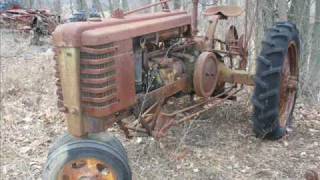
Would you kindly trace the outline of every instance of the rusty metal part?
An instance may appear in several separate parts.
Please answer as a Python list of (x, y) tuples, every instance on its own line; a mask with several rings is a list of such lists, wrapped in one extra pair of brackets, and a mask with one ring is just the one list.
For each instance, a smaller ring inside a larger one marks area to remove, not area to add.
[(184, 63), (178, 59), (174, 58), (161, 58), (162, 61), (159, 62), (160, 68), (161, 66), (160, 73), (161, 79), (163, 80), (166, 85), (175, 81), (182, 76), (185, 72), (185, 70)]
[(120, 121), (117, 121), (117, 123), (122, 131), (125, 133), (126, 138), (130, 139), (134, 136), (130, 135), (130, 134), (129, 130), (125, 124), (125, 123), (122, 122), (122, 120), (118, 120)]
[(194, 89), (197, 95), (201, 97), (210, 97), (214, 91), (218, 82), (219, 75), (218, 70), (218, 62), (216, 56), (212, 53), (208, 52), (205, 52), (201, 53), (196, 62), (195, 67), (193, 78), (193, 81)]
[(164, 12), (170, 12), (170, 9), (168, 3), (170, 0), (169, 1), (165, 0), (160, 0), (163, 13)]
[[(153, 51), (146, 53), (146, 56), (150, 58), (155, 57), (157, 57), (165, 55), (169, 50), (167, 47), (166, 49), (162, 49)], [(176, 47), (172, 47), (170, 51), (171, 52), (173, 53), (174, 52), (180, 51), (185, 49), (190, 48), (197, 43), (193, 42), (188, 42), (190, 43), (183, 44)]]
[(80, 70), (79, 58), (80, 54), (79, 49), (75, 48), (63, 48), (59, 54), (58, 61), (59, 71), (59, 75), (61, 83), (63, 98), (63, 104), (67, 111), (66, 115), (67, 117), (68, 131), (75, 136), (81, 136), (85, 135), (85, 133), (82, 112), (80, 98), (81, 97), (80, 90), (80, 76), (79, 78)]
[(165, 96), (161, 96), (160, 100), (158, 101), (157, 105), (154, 110), (154, 113), (152, 114), (150, 120), (151, 118), (150, 125), (151, 123), (150, 133), (152, 133), (148, 135), (152, 135), (157, 138), (158, 135), (156, 134), (159, 134), (154, 132), (159, 132), (163, 125), (167, 123), (165, 118), (164, 120), (160, 115), (161, 115), (162, 107), (164, 105), (166, 98)]
[(217, 98), (222, 98), (220, 97), (224, 96), (230, 92), (231, 92), (231, 90), (235, 87), (230, 87), (229, 89), (213, 97), (207, 98), (202, 98), (202, 100), (199, 100), (201, 101), (197, 103), (188, 107), (182, 109), (174, 112), (172, 113), (163, 113), (162, 111), (162, 114), (169, 117), (173, 117), (177, 115), (178, 114), (184, 113), (188, 111), (190, 111), (200, 106), (210, 102)]
[(232, 51), (237, 51), (238, 49), (238, 41), (239, 39), (237, 30), (235, 26), (233, 25), (232, 24), (229, 28), (225, 38), (226, 48), (227, 50)]
[(70, 162), (63, 166), (62, 169), (59, 174), (58, 180), (75, 179), (90, 179), (109, 180), (114, 180), (118, 179), (118, 175), (117, 174), (111, 165), (105, 163), (94, 158), (86, 158), (84, 159), (78, 159)]
[(211, 17), (210, 16), (209, 25), (209, 26), (206, 33), (203, 42), (204, 40), (204, 45), (203, 50), (205, 51), (209, 51), (213, 49), (214, 47), (214, 41), (215, 35), (214, 37), (218, 23), (221, 17), (220, 15), (216, 15)]
[(58, 26), (55, 31), (53, 37), (53, 41), (55, 46), (60, 47), (80, 47), (84, 45), (99, 45), (121, 40), (130, 38), (142, 35), (174, 28), (191, 24), (191, 17), (187, 15), (187, 13), (183, 11), (173, 12), (168, 13), (162, 12), (151, 14), (147, 14), (127, 16), (121, 19), (112, 18), (104, 20), (100, 22), (81, 22), (69, 23)]
[(233, 70), (227, 67), (226, 66), (226, 65), (220, 62), (218, 63), (219, 77), (219, 81), (227, 82), (232, 83), (244, 84), (246, 85), (253, 86), (255, 85), (254, 80), (254, 75), (247, 72), (243, 70)]
[[(182, 76), (182, 77), (174, 82), (167, 85), (159, 88), (148, 93), (143, 96), (140, 96), (142, 102), (147, 101), (149, 101), (156, 102), (152, 105), (138, 117), (138, 121), (136, 121), (133, 123), (125, 126), (129, 129), (132, 130), (139, 132), (146, 133), (150, 135), (155, 135), (158, 133), (154, 132), (155, 127), (157, 129), (162, 129), (162, 127), (161, 118), (159, 121), (159, 115), (161, 111), (162, 106), (166, 98), (171, 96), (179, 92), (184, 91), (185, 91), (188, 86), (187, 76)], [(138, 122), (142, 125), (143, 129), (135, 126), (139, 123)]]
[(231, 55), (235, 55), (233, 56), (239, 55), (241, 54), (237, 52), (227, 51), (221, 50), (213, 49), (209, 51), (214, 52), (229, 55), (227, 54)]
[(289, 119), (294, 106), (297, 91), (298, 79), (298, 51), (299, 51), (295, 42), (290, 42), (289, 44), (287, 56), (286, 54), (283, 64), (281, 75), (280, 99), (280, 126), (285, 128)]
[(315, 170), (307, 170), (304, 177), (305, 177), (305, 180), (320, 180), (320, 174), (319, 176), (320, 172), (320, 168), (318, 171), (318, 172)]
[(151, 106), (144, 112), (143, 113), (141, 116), (143, 118), (147, 117), (148, 113), (150, 115), (151, 112), (155, 110), (154, 109), (160, 104), (157, 102), (155, 103)]
[(192, 35), (195, 36), (198, 32), (197, 25), (198, 27), (198, 6), (199, 0), (192, 0), (193, 5), (192, 12), (192, 27), (191, 25), (192, 29)]
[(152, 135), (157, 139), (158, 139), (165, 136), (167, 131), (175, 122), (175, 120), (173, 118), (166, 116), (161, 112), (160, 111), (155, 122), (155, 127)]
[[(179, 27), (166, 30), (162, 31), (156, 33), (156, 37), (158, 40), (159, 41), (165, 41), (167, 40), (181, 37), (182, 34), (187, 34), (189, 30), (190, 29), (188, 25), (183, 26)], [(189, 45), (188, 43), (187, 45)]]
[(249, 46), (245, 43), (249, 43), (246, 41), (245, 40), (245, 35), (241, 35), (238, 41), (238, 47), (241, 58), (240, 62), (240, 66), (239, 69), (244, 70), (246, 70), (247, 65), (248, 61), (248, 51), (247, 47)]
[(135, 90), (134, 67), (132, 48), (132, 40), (126, 40), (108, 44), (100, 46), (89, 46), (81, 48), (80, 56), (81, 72), (80, 70), (81, 94), (81, 102), (84, 113), (94, 117), (106, 117), (114, 113), (125, 109), (134, 104), (136, 100), (135, 95)]
[(220, 15), (224, 16), (225, 17), (233, 17), (240, 16), (244, 11), (238, 6), (215, 6), (207, 9), (206, 10), (204, 14), (205, 16)]
[[(241, 88), (236, 90), (232, 93), (233, 86), (226, 91), (215, 96), (214, 97), (206, 98), (198, 103), (193, 105), (174, 112), (170, 113), (169, 114), (161, 111), (157, 113), (157, 117), (155, 122), (156, 124), (152, 134), (156, 139), (158, 139), (165, 136), (168, 130), (171, 126), (174, 126), (185, 122), (216, 106), (229, 98), (233, 96), (240, 91), (241, 91)], [(191, 111), (192, 113), (185, 117), (177, 121), (174, 117), (179, 114), (189, 112), (187, 111)], [(200, 108), (202, 109), (195, 111), (197, 112), (192, 112), (192, 110), (194, 110), (199, 107), (206, 104), (209, 106), (206, 108)]]
[(83, 32), (81, 39), (83, 44), (91, 46), (92, 45), (96, 45), (113, 42), (140, 36), (143, 35), (154, 32), (157, 32), (172, 29), (178, 27), (182, 27), (190, 24), (191, 20), (187, 14), (177, 14), (179, 15), (174, 15), (161, 18), (156, 18), (148, 20), (140, 21), (130, 22), (123, 24), (117, 24), (117, 25), (98, 28), (93, 29)]
[(143, 133), (148, 134), (147, 130), (142, 128), (138, 127), (131, 126), (127, 124), (126, 127), (127, 129), (141, 133)]
[(45, 10), (34, 10), (14, 9), (10, 9), (0, 13), (0, 18), (4, 22), (6, 26), (10, 26), (10, 28), (16, 28), (17, 30), (21, 30), (25, 32), (27, 32), (33, 29), (41, 23), (41, 33), (45, 35), (50, 34), (54, 31), (56, 27), (59, 23), (59, 18), (56, 16)]
[(217, 96), (222, 96), (226, 94), (225, 92), (222, 93), (214, 97), (210, 100), (209, 99), (206, 103), (214, 102), (207, 108), (205, 108), (190, 115), (186, 117), (185, 117), (177, 122), (177, 124), (180, 124), (193, 118), (200, 115), (201, 113), (205, 112), (223, 102), (229, 98), (233, 96), (242, 90), (242, 88), (238, 89), (231, 93), (225, 96), (223, 97), (225, 98), (216, 99), (219, 97)]
[(111, 17), (113, 18), (117, 18), (121, 19), (124, 18), (125, 14), (121, 9), (117, 9), (113, 11)]
[(188, 86), (188, 80), (186, 76), (182, 76), (181, 78), (176, 81), (165, 86), (159, 88), (145, 95), (147, 99), (148, 98), (152, 98), (158, 101), (162, 98), (165, 97), (169, 97), (179, 92), (184, 91)]

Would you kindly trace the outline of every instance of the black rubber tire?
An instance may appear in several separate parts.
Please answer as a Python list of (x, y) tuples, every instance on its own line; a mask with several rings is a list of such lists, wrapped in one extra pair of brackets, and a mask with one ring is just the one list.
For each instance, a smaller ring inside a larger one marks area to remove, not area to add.
[[(252, 98), (253, 108), (253, 129), (257, 137), (274, 140), (280, 139), (282, 137), (286, 134), (286, 128), (280, 127), (279, 117), (280, 109), (280, 96), (281, 74), (284, 60), (288, 52), (288, 47), (290, 42), (294, 41), (297, 46), (299, 55), (300, 50), (299, 33), (295, 25), (289, 22), (279, 22), (274, 27), (269, 29), (266, 34), (265, 39), (262, 43), (262, 50), (256, 61), (256, 67), (257, 67), (255, 79), (255, 90)], [(289, 118), (287, 121), (287, 126), (292, 122), (292, 114), (294, 107), (292, 110), (289, 114)], [(296, 95), (295, 93), (294, 104), (295, 104)]]
[[(120, 155), (124, 157), (127, 161), (128, 160), (127, 153), (120, 140), (112, 135), (108, 133), (104, 132), (100, 132), (102, 133), (89, 134), (87, 138), (89, 140), (94, 140), (105, 143), (109, 145), (115, 149), (115, 150), (120, 152)], [(63, 145), (73, 141), (80, 140), (80, 138), (77, 138), (68, 133), (65, 133), (56, 139), (49, 149), (48, 153), (48, 157), (49, 155), (61, 146), (63, 146)]]
[(59, 147), (52, 152), (48, 157), (48, 159), (44, 167), (43, 175), (43, 179), (50, 180), (54, 180), (58, 179), (58, 175), (64, 166), (71, 161), (78, 159), (85, 158), (94, 158), (105, 163), (109, 165), (113, 168), (116, 173), (119, 180), (132, 180), (132, 175), (131, 170), (129, 166), (128, 161), (121, 156), (119, 154), (114, 148), (108, 144), (94, 140), (85, 140), (81, 139), (79, 140), (71, 141)]

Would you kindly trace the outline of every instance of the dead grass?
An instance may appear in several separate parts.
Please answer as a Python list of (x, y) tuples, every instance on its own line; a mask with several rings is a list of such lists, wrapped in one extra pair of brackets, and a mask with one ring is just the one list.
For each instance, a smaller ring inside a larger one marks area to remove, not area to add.
[[(305, 170), (320, 167), (320, 111), (319, 106), (306, 106), (303, 102), (298, 103), (295, 113), (295, 120), (293, 126), (294, 131), (287, 137), (277, 142), (265, 141), (255, 138), (251, 131), (249, 93), (243, 93), (238, 102), (227, 102), (221, 106), (206, 113), (196, 120), (178, 127), (173, 128), (166, 137), (159, 142), (149, 137), (135, 137), (130, 140), (125, 139), (121, 132), (116, 127), (109, 130), (121, 139), (128, 151), (131, 165), (135, 179), (143, 180), (181, 179), (284, 179), (302, 179)], [(28, 46), (28, 39), (16, 34), (5, 33), (2, 29), (1, 46), (1, 117), (0, 121), (1, 143), (1, 179), (40, 179), (42, 166), (46, 159), (48, 148), (57, 136), (65, 132), (64, 117), (57, 111), (56, 102), (52, 55), (49, 44), (39, 47)]]

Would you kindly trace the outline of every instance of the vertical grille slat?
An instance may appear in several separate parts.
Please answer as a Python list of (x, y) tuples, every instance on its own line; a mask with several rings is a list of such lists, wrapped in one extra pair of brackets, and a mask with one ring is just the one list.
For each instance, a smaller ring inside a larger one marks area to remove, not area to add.
[(56, 47), (53, 48), (54, 53), (54, 57), (53, 58), (55, 62), (54, 68), (55, 68), (56, 85), (57, 89), (56, 90), (56, 95), (58, 96), (57, 105), (59, 110), (62, 111), (63, 111), (64, 107), (63, 101), (63, 97), (61, 84), (59, 68), (58, 59), (60, 51), (60, 49)]

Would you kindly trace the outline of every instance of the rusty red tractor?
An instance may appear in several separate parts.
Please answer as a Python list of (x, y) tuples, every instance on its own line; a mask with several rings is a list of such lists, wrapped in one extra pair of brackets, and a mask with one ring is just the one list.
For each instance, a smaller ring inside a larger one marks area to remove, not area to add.
[[(159, 2), (126, 12), (119, 10), (114, 11), (111, 18), (100, 21), (70, 23), (58, 26), (53, 35), (55, 50), (58, 104), (60, 110), (65, 113), (69, 132), (58, 139), (51, 147), (43, 173), (44, 179), (116, 179), (123, 180), (132, 179), (132, 174), (130, 169), (126, 152), (120, 141), (104, 131), (114, 125), (118, 125), (129, 139), (133, 133), (145, 133), (157, 139), (164, 137), (170, 127), (185, 123), (196, 118), (200, 114), (226, 100), (233, 99), (246, 85), (255, 87), (252, 98), (253, 110), (253, 130), (257, 137), (276, 140), (284, 136), (291, 121), (297, 93), (298, 77), (298, 63), (300, 54), (298, 29), (291, 22), (278, 22), (266, 32), (261, 51), (256, 60), (256, 74), (247, 73), (248, 43), (253, 28), (246, 28), (244, 35), (239, 35), (235, 26), (230, 26), (224, 35), (225, 39), (218, 38), (216, 30), (220, 22), (241, 15), (244, 10), (235, 6), (211, 6), (203, 13), (208, 19), (208, 27), (204, 36), (197, 36), (198, 0), (193, 0), (193, 9), (191, 15), (184, 11), (171, 11), (167, 3), (170, 0), (162, 0)], [(190, 103), (178, 109), (166, 108), (168, 97), (197, 96), (190, 99)], [(144, 14), (135, 14), (137, 12), (158, 5), (162, 7), (162, 12)]]

